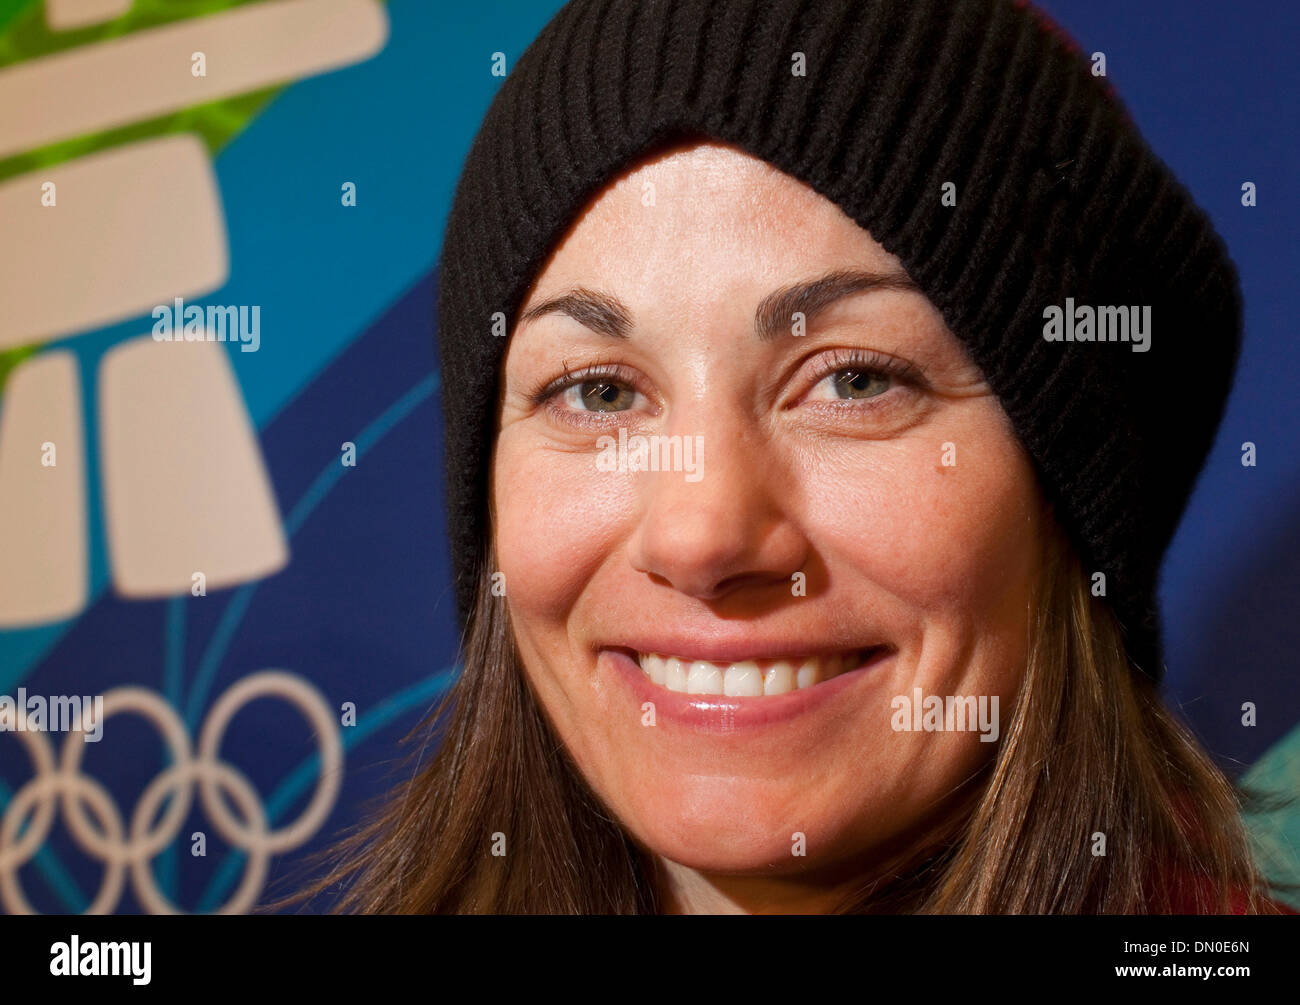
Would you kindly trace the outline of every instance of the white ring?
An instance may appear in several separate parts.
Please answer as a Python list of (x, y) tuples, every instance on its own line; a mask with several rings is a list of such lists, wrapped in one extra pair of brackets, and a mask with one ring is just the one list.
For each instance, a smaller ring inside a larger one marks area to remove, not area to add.
[[(196, 777), (220, 775), (222, 787), (234, 797), (253, 824), (257, 834), (265, 835), (267, 823), (260, 796), (250, 782), (233, 766), (198, 760), (175, 765), (158, 775), (141, 796), (132, 819), (131, 830), (134, 844), (140, 841), (139, 835), (146, 829), (157, 805), (168, 792), (179, 784), (189, 785)], [(260, 847), (250, 850), (244, 880), (228, 902), (213, 913), (226, 914), (242, 913), (253, 906), (265, 880), (269, 865), (269, 853)], [(151, 867), (153, 855), (134, 859), (131, 864), (134, 891), (145, 909), (155, 914), (184, 914), (158, 888)]]
[(225, 729), (237, 710), (258, 696), (277, 695), (297, 705), (315, 731), (320, 752), (321, 774), (311, 801), (294, 824), (262, 836), (247, 833), (239, 822), (232, 818), (212, 788), (210, 778), (199, 775), (199, 791), (206, 812), (228, 841), (250, 851), (258, 847), (259, 839), (267, 851), (275, 853), (291, 849), (307, 841), (326, 820), (341, 784), (343, 753), (332, 712), (319, 692), (303, 679), (282, 671), (264, 671), (245, 678), (226, 691), (211, 709), (200, 736), (199, 759), (216, 763)]
[[(64, 788), (64, 810), (70, 830), (82, 848), (104, 861), (118, 860), (128, 864), (143, 856), (152, 857), (175, 838), (190, 810), (192, 790), (187, 788), (172, 802), (158, 828), (141, 847), (135, 847), (135, 841), (125, 845), (105, 841), (85, 817), (70, 789)], [(120, 712), (135, 712), (156, 725), (177, 764), (188, 763), (192, 757), (189, 737), (184, 725), (171, 705), (159, 695), (142, 687), (129, 686), (115, 689), (104, 696), (101, 722)], [(79, 773), (85, 743), (81, 729), (68, 733), (63, 746), (62, 771), (69, 775)]]
[[(75, 786), (80, 787), (100, 816), (110, 837), (122, 842), (123, 825), (115, 803), (105, 788), (92, 777), (84, 775), (74, 776), (53, 772), (36, 776), (20, 789), (7, 809), (0, 827), (0, 846), (8, 846), (13, 834), (21, 822), (26, 803), (47, 796), (53, 804), (60, 790)], [(98, 895), (84, 913), (91, 914), (105, 914), (110, 912), (120, 898), (125, 876), (125, 863), (119, 859), (106, 862), (105, 872)], [(16, 867), (8, 866), (0, 870), (0, 892), (9, 911), (16, 914), (37, 914), (27, 901), (19, 883)]]
[[(57, 791), (52, 791), (49, 798), (41, 802), (31, 825), (19, 843), (12, 846), (0, 837), (0, 872), (19, 867), (33, 856), (49, 835), (58, 804)], [(33, 779), (56, 773), (52, 745), (41, 732), (25, 730), (26, 708), (19, 710), (19, 731), (15, 734), (27, 746), (34, 768)], [(10, 809), (6, 809), (3, 823), (8, 824)], [(21, 820), (12, 826), (15, 831)]]

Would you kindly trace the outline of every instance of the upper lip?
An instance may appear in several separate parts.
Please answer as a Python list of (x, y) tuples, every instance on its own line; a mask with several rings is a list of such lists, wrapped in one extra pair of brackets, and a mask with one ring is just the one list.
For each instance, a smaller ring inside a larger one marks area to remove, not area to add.
[(654, 654), (686, 660), (719, 663), (733, 663), (751, 660), (790, 660), (809, 657), (820, 657), (848, 653), (855, 654), (882, 647), (882, 643), (821, 644), (809, 641), (770, 639), (709, 639), (698, 637), (676, 637), (640, 638), (603, 648), (622, 649), (641, 654)]

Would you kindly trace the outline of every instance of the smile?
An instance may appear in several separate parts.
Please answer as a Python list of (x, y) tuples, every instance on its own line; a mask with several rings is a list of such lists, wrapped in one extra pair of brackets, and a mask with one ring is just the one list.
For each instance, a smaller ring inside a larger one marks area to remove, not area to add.
[(754, 697), (778, 695), (811, 688), (857, 668), (869, 659), (874, 650), (860, 650), (776, 659), (753, 659), (725, 662), (717, 662), (649, 653), (637, 653), (638, 664), (651, 682), (670, 691), (681, 693)]

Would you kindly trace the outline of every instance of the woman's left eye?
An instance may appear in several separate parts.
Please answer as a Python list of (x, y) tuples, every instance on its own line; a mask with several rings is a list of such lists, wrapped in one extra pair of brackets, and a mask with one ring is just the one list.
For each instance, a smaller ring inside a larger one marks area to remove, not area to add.
[(879, 396), (889, 390), (893, 384), (893, 379), (888, 375), (862, 368), (850, 367), (830, 373), (819, 382), (813, 392), (815, 396), (824, 391), (826, 396), (839, 400), (867, 399)]

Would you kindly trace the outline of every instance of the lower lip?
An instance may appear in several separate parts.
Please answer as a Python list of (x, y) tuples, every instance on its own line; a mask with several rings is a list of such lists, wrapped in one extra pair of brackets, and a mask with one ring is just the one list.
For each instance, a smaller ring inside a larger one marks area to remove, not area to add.
[(871, 671), (893, 654), (887, 650), (872, 654), (863, 665), (819, 684), (778, 695), (746, 697), (690, 694), (672, 691), (654, 684), (636, 660), (623, 651), (603, 650), (598, 657), (614, 671), (615, 677), (629, 689), (639, 709), (647, 702), (653, 703), (656, 720), (662, 720), (699, 732), (728, 734), (785, 724), (831, 707)]

